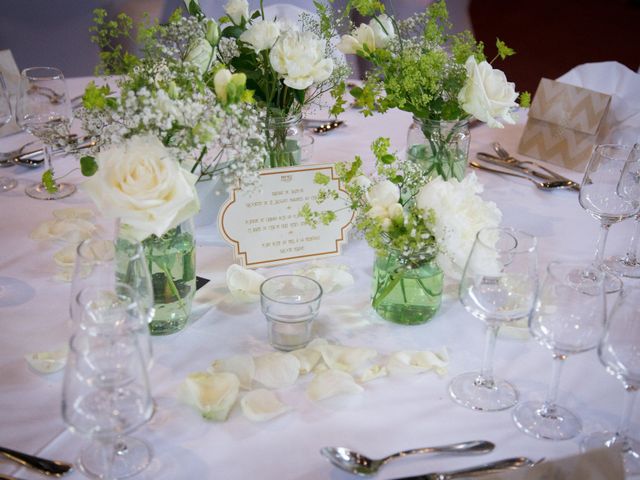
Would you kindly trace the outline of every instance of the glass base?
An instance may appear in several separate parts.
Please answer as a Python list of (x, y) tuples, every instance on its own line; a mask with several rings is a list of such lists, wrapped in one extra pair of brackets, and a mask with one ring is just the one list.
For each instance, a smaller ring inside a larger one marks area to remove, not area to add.
[(640, 442), (634, 439), (627, 437), (621, 437), (612, 432), (604, 432), (591, 433), (581, 441), (581, 449), (583, 452), (594, 449), (603, 448), (615, 448), (621, 451), (623, 458), (625, 471), (628, 476), (640, 474)]
[(615, 257), (609, 257), (603, 261), (603, 266), (609, 271), (617, 275), (630, 278), (640, 278), (640, 264), (636, 261), (631, 261), (625, 256), (619, 256)]
[(474, 410), (485, 411), (498, 411), (508, 409), (517, 403), (518, 399), (518, 395), (517, 391), (511, 384), (504, 380), (495, 379), (491, 382), (484, 381), (479, 372), (470, 372), (458, 376), (453, 379), (449, 386), (449, 392), (454, 401), (463, 406)]
[(25, 192), (29, 197), (42, 200), (54, 200), (68, 197), (76, 191), (75, 185), (67, 183), (57, 183), (58, 188), (56, 192), (49, 192), (41, 182), (30, 186), (25, 189)]
[(13, 189), (17, 186), (17, 182), (14, 178), (2, 176), (1, 178), (0, 176), (0, 191), (8, 191)]
[[(93, 443), (86, 447), (82, 452), (78, 463), (81, 471), (89, 477), (101, 479), (119, 479), (131, 477), (144, 470), (150, 463), (152, 456), (151, 448), (144, 441), (130, 437), (126, 437), (117, 439), (110, 459), (104, 459), (104, 448), (99, 448)], [(111, 463), (110, 469), (106, 463), (108, 461)]]
[(513, 412), (512, 417), (518, 428), (525, 433), (536, 438), (554, 440), (564, 440), (572, 438), (580, 433), (582, 426), (580, 419), (564, 407), (554, 406), (553, 410), (545, 410), (544, 404), (539, 402), (525, 402), (517, 406)]

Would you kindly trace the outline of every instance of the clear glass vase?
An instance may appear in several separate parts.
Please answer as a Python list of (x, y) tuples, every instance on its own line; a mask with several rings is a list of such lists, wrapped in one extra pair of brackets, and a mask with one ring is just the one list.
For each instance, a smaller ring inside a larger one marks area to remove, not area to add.
[(443, 272), (432, 257), (425, 260), (414, 261), (403, 257), (396, 251), (391, 250), (384, 253), (378, 253), (375, 260), (373, 272), (373, 286), (372, 305), (374, 309), (382, 318), (399, 324), (414, 325), (425, 323), (435, 315), (440, 308), (443, 286)]
[(413, 122), (408, 131), (407, 138), (407, 159), (416, 162), (422, 166), (426, 173), (435, 176), (439, 175), (446, 180), (453, 178), (461, 180), (464, 176), (467, 165), (470, 139), (469, 119), (464, 119), (453, 121), (448, 121), (413, 118)]
[(191, 310), (193, 297), (196, 290), (195, 257), (195, 241), (193, 220), (190, 218), (161, 236), (152, 235), (142, 242), (153, 285), (155, 311), (149, 326), (152, 335), (165, 335), (174, 333), (182, 329), (186, 326)]
[(302, 148), (304, 137), (302, 118), (300, 113), (289, 115), (279, 115), (271, 112), (267, 117), (265, 122), (266, 126), (266, 131), (267, 149), (269, 157), (269, 163), (268, 167), (272, 168), (298, 165), (302, 159)]

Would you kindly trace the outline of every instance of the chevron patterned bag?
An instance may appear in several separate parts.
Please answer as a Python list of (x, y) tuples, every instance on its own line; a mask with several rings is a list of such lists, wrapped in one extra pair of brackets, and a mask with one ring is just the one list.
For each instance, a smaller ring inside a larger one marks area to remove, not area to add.
[(543, 78), (539, 84), (529, 111), (528, 118), (518, 149), (519, 153), (577, 171), (583, 171), (597, 142), (598, 131), (602, 124), (610, 104), (611, 96), (609, 95)]

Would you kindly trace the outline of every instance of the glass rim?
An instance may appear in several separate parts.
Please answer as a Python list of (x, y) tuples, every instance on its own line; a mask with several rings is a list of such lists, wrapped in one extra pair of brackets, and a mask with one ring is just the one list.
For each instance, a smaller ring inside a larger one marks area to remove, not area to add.
[[(64, 79), (64, 75), (62, 71), (56, 67), (42, 66), (36, 66), (32, 67), (27, 67), (21, 71), (21, 76), (30, 79), (52, 79), (50, 80)], [(50, 75), (32, 75), (32, 72), (37, 72), (39, 71), (46, 72), (50, 72)]]
[[(537, 248), (537, 242), (538, 240), (536, 236), (512, 227), (484, 227), (479, 230), (476, 235), (476, 241), (486, 248), (494, 250), (500, 253), (529, 253), (534, 252)], [(503, 249), (499, 249), (497, 246), (488, 244), (482, 237), (485, 232), (489, 232), (494, 231), (508, 233), (513, 239), (515, 244), (514, 244), (513, 248)], [(528, 239), (531, 244), (529, 247), (524, 246), (523, 243), (520, 239)], [(519, 248), (523, 246), (526, 248)]]
[[(86, 292), (93, 291), (113, 292), (118, 299), (124, 297), (123, 300), (126, 300), (126, 305), (123, 305), (124, 308), (140, 308), (140, 306), (136, 292), (132, 286), (122, 282), (114, 282), (115, 289), (107, 287), (92, 285), (81, 288), (76, 294), (74, 298), (74, 303), (84, 310), (88, 309), (86, 303), (81, 302), (80, 297)], [(123, 290), (128, 291), (123, 294)]]
[[(103, 239), (99, 238), (88, 238), (79, 243), (76, 249), (77, 257), (82, 259), (85, 263), (100, 264), (108, 263), (115, 260), (116, 254), (116, 250), (115, 246), (116, 240)], [(110, 243), (113, 247), (113, 256), (107, 259), (97, 258), (88, 258), (83, 252), (84, 249), (88, 248), (88, 245), (96, 242), (103, 242)], [(131, 260), (137, 260), (143, 257), (144, 252), (142, 244), (139, 241), (131, 244), (135, 246), (135, 252), (127, 256)]]
[[(323, 289), (319, 282), (309, 277), (303, 275), (291, 274), (280, 274), (266, 279), (261, 283), (260, 288), (260, 295), (265, 298), (271, 301), (287, 305), (303, 305), (315, 302), (321, 298), (323, 294)], [(301, 301), (297, 302), (289, 301), (285, 301), (278, 299), (273, 298), (264, 292), (264, 285), (273, 280), (277, 279), (286, 277), (302, 279), (305, 281), (312, 282), (318, 288), (318, 292), (316, 296), (309, 300)]]

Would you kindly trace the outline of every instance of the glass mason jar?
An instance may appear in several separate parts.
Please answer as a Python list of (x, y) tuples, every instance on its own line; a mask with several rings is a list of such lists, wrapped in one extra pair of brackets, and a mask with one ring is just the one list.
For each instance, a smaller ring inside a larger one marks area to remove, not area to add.
[(269, 157), (269, 168), (292, 166), (299, 164), (302, 158), (302, 147), (304, 139), (304, 133), (301, 113), (285, 116), (269, 113), (265, 121), (266, 127), (266, 131), (267, 149)]
[(414, 262), (403, 257), (397, 251), (390, 250), (376, 255), (373, 271), (373, 286), (372, 305), (374, 309), (382, 318), (399, 324), (414, 325), (425, 323), (435, 315), (440, 307), (443, 288), (443, 272), (438, 266), (433, 257)]
[(407, 159), (414, 161), (421, 165), (427, 174), (434, 176), (439, 175), (446, 180), (453, 178), (461, 180), (464, 176), (467, 165), (470, 140), (470, 131), (468, 119), (449, 121), (419, 119), (414, 116), (412, 124), (409, 128), (407, 136)]
[(152, 235), (146, 238), (142, 243), (152, 280), (154, 296), (154, 314), (149, 325), (151, 335), (165, 335), (177, 332), (186, 326), (191, 310), (192, 302), (196, 289), (195, 258), (195, 241), (193, 219), (189, 218), (161, 236)]

